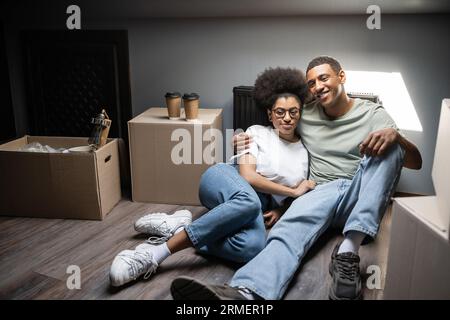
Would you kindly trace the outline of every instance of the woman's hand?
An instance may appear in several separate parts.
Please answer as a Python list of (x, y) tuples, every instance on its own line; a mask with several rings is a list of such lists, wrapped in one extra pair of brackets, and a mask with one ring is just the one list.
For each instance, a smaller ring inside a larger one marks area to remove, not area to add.
[(263, 215), (264, 219), (264, 223), (266, 228), (267, 229), (271, 228), (280, 218), (283, 213), (281, 208), (277, 208), (273, 209), (264, 213)]
[(303, 180), (297, 187), (293, 188), (293, 192), (292, 197), (295, 198), (296, 198), (315, 188), (316, 184), (313, 180)]
[(248, 149), (253, 140), (251, 136), (244, 132), (241, 133), (233, 136), (232, 141), (235, 154), (239, 154), (243, 152)]

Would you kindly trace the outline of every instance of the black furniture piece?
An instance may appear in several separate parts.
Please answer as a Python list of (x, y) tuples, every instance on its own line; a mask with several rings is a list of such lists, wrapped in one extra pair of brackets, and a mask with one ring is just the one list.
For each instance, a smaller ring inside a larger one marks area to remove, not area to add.
[(3, 23), (0, 22), (0, 99), (1, 103), (0, 110), (0, 143), (1, 143), (16, 137), (16, 130), (13, 109), (12, 105), (11, 90), (7, 60), (5, 40), (4, 37)]
[(253, 96), (253, 86), (238, 86), (233, 88), (233, 129), (241, 129), (244, 131), (249, 127), (256, 124), (265, 125), (270, 125), (266, 114), (257, 108)]
[(29, 125), (29, 133), (33, 135), (64, 136), (75, 136), (86, 137), (91, 135), (92, 127), (90, 120), (105, 109), (112, 121), (109, 136), (121, 138), (128, 142), (127, 121), (132, 118), (129, 70), (128, 41), (127, 31), (118, 30), (78, 30), (74, 31), (62, 30), (27, 30), (22, 33), (25, 59), (27, 90), (27, 105)]
[(90, 120), (105, 109), (112, 122), (109, 133), (110, 138), (119, 138), (119, 153), (123, 194), (128, 194), (131, 189), (128, 144), (128, 134), (127, 121), (132, 118), (128, 44), (128, 34), (126, 30), (28, 30), (22, 32), (22, 37), (25, 60), (25, 78), (27, 86), (27, 101), (28, 133), (32, 135), (89, 137), (92, 133), (93, 127)]

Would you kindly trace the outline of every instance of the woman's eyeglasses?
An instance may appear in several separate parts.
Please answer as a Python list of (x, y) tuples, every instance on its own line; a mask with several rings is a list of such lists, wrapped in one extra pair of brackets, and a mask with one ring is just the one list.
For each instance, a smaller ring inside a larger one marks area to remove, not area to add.
[(296, 118), (298, 117), (300, 113), (300, 109), (298, 108), (285, 109), (281, 108), (277, 108), (272, 110), (276, 117), (277, 118), (281, 119), (285, 117), (285, 116), (288, 111), (291, 118)]

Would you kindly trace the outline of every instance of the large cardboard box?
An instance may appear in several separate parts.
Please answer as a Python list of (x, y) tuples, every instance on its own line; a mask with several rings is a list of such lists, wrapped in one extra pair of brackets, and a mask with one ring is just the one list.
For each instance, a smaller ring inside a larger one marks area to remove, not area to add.
[(450, 244), (446, 236), (446, 230), (439, 227), (429, 220), (429, 213), (435, 213), (437, 209), (437, 203), (434, 197), (415, 197), (411, 198), (396, 198), (393, 207), (393, 216), (385, 286), (384, 293), (384, 299), (450, 299)]
[(384, 297), (386, 299), (450, 299), (450, 240), (449, 236), (450, 206), (450, 172), (448, 168), (450, 161), (450, 99), (445, 99), (442, 104), (441, 114), (432, 172), (432, 177), (436, 195), (423, 197), (396, 198), (393, 207), (393, 216)]
[(102, 220), (121, 198), (119, 163), (118, 144), (117, 139), (110, 139), (106, 145), (93, 152), (61, 153), (40, 153), (17, 151), (28, 143), (36, 142), (56, 148), (69, 148), (82, 145), (87, 145), (87, 138), (25, 136), (0, 146), (0, 214), (10, 216), (87, 219)]
[(184, 119), (176, 120), (169, 120), (166, 108), (154, 108), (149, 109), (128, 122), (130, 150), (130, 161), (132, 180), (132, 201), (190, 205), (201, 205), (198, 196), (198, 191), (201, 174), (211, 165), (222, 160), (222, 109), (200, 109), (197, 122), (189, 122)]

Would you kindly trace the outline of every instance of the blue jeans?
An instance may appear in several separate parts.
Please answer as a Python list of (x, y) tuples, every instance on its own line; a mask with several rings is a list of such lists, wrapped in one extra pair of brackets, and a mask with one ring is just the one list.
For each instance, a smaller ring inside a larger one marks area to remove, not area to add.
[(207, 169), (202, 176), (200, 181), (199, 196), (201, 203), (210, 210), (189, 225), (185, 229), (192, 243), (198, 251), (241, 263), (247, 262), (257, 255), (265, 246), (266, 235), (262, 212), (270, 208), (269, 196), (265, 194), (258, 194), (238, 172), (238, 167), (223, 163), (219, 163)]
[(330, 226), (343, 227), (343, 233), (353, 230), (363, 232), (368, 236), (365, 240), (375, 237), (379, 228), (379, 224), (388, 205), (390, 197), (396, 185), (403, 163), (404, 152), (399, 145), (394, 145), (384, 157), (364, 157), (361, 162), (352, 180), (340, 179), (317, 186), (315, 189), (296, 199), (272, 229), (268, 236), (266, 247), (253, 259), (236, 272), (230, 283), (232, 287), (243, 286), (251, 290), (264, 299), (281, 299), (300, 264), (305, 254), (323, 232)]

